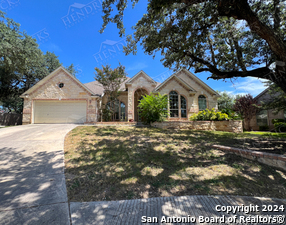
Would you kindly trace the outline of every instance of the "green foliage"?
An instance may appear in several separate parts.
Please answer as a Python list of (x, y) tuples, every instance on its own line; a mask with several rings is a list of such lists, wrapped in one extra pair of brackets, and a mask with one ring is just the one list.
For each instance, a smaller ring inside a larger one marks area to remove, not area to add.
[(235, 96), (231, 95), (224, 91), (225, 92), (217, 91), (219, 93), (220, 97), (218, 99), (218, 110), (223, 111), (221, 110), (229, 111), (233, 109), (233, 106), (235, 102)]
[(69, 73), (75, 77), (76, 77), (76, 75), (78, 72), (74, 66), (73, 62), (70, 66), (66, 67), (66, 69)]
[(275, 130), (278, 132), (286, 132), (286, 123), (284, 122), (278, 122), (274, 124)]
[(162, 95), (159, 93), (158, 95), (154, 95), (152, 92), (150, 95), (143, 96), (143, 97), (140, 101), (139, 106), (138, 106), (142, 117), (142, 121), (147, 124), (153, 123), (154, 122), (160, 122), (164, 120), (168, 115), (168, 100), (167, 95)]
[(50, 52), (48, 50), (44, 56), (45, 63), (45, 67), (46, 67), (48, 71), (47, 73), (49, 74), (53, 72), (55, 70), (62, 65), (59, 60), (58, 57), (59, 56), (56, 56), (54, 52)]
[(263, 126), (259, 126), (259, 131), (269, 131), (269, 126), (267, 125), (261, 125)]
[(241, 116), (238, 115), (234, 110), (230, 109), (222, 109), (221, 112), (227, 114), (230, 120), (240, 120), (242, 119)]
[(103, 121), (108, 122), (109, 120), (110, 122), (113, 114), (113, 110), (112, 112), (109, 108), (106, 108), (102, 109), (102, 117)]
[(269, 101), (263, 101), (262, 104), (262, 108), (265, 109), (269, 109), (273, 110), (276, 115), (279, 111), (286, 111), (286, 93), (279, 87), (275, 84), (271, 82), (266, 82), (268, 86), (267, 94), (271, 95), (270, 96)]
[[(103, 86), (104, 90), (104, 95), (105, 93), (108, 97), (107, 102), (110, 102), (111, 104), (115, 101), (116, 101), (118, 96), (119, 96), (120, 87), (122, 84), (127, 78), (126, 76), (127, 74), (125, 71), (125, 67), (123, 66), (119, 63), (118, 67), (114, 69), (112, 69), (110, 65), (102, 66), (102, 69), (96, 67), (95, 70), (95, 80), (99, 82)], [(112, 116), (114, 113), (112, 110), (113, 107), (110, 108), (105, 110), (101, 109), (102, 113), (102, 118), (108, 118), (110, 112), (112, 113), (111, 117), (110, 119), (114, 117), (115, 116)], [(108, 113), (105, 116), (104, 113)], [(107, 121), (109, 120), (104, 120)]]
[[(281, 0), (265, 1), (228, 0), (222, 1), (205, 0), (195, 1), (167, 0), (150, 0), (147, 7), (147, 11), (134, 27), (134, 34), (127, 36), (128, 45), (124, 49), (127, 54), (136, 54), (138, 43), (143, 46), (146, 54), (155, 56), (159, 51), (163, 56), (162, 61), (165, 67), (177, 69), (181, 67), (192, 68), (197, 72), (209, 72), (212, 79), (228, 79), (248, 76), (268, 79), (283, 87), (283, 91), (286, 92), (285, 82), (286, 78), (285, 73), (275, 70), (274, 77), (270, 68), (271, 63), (278, 61), (286, 64), (286, 48), (285, 41), (286, 31), (285, 27), (286, 19), (286, 2)], [(104, 0), (103, 5), (103, 18), (102, 33), (109, 23), (116, 23), (121, 37), (126, 33), (123, 24), (124, 11), (131, 2), (126, 0)], [(131, 0), (134, 6), (140, 0)]]
[(23, 101), (19, 96), (61, 65), (57, 56), (53, 53), (47, 51), (45, 56), (34, 39), (25, 32), (20, 30), (20, 25), (9, 18), (0, 10), (0, 85), (0, 100), (3, 106), (5, 107), (10, 111), (22, 113)]
[(271, 123), (272, 121), (272, 125), (273, 124), (280, 122), (285, 122), (285, 119), (272, 119)]
[(189, 119), (192, 121), (218, 121), (229, 120), (228, 114), (220, 112), (215, 112), (215, 109), (213, 108), (210, 110), (208, 109), (201, 111), (198, 113), (196, 114), (195, 112)]

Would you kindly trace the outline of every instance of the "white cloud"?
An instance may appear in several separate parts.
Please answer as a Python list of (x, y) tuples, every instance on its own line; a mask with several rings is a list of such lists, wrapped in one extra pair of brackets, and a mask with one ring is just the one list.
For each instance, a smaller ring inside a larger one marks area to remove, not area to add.
[(134, 64), (133, 65), (128, 67), (126, 70), (127, 71), (128, 71), (137, 70), (135, 71), (142, 70), (144, 68), (148, 67), (148, 65), (144, 63), (140, 62), (138, 62)]
[(256, 96), (267, 88), (263, 82), (268, 81), (264, 79), (259, 79), (251, 77), (246, 77), (248, 78), (244, 78), (243, 81), (238, 82), (240, 81), (235, 82), (232, 86), (235, 90), (234, 92), (233, 90), (233, 94), (245, 94), (249, 93), (254, 96)]

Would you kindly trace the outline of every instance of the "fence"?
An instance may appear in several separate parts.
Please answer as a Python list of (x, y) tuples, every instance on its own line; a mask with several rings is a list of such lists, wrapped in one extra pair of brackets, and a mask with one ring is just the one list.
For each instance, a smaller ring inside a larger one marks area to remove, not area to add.
[(0, 113), (0, 125), (7, 126), (22, 125), (22, 114), (10, 113)]

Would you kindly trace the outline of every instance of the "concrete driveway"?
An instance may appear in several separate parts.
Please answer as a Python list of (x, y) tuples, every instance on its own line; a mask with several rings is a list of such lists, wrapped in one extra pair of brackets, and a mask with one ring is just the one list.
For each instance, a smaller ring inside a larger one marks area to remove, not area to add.
[(70, 224), (69, 213), (64, 173), (64, 136), (71, 130), (77, 126), (72, 124), (34, 124), (30, 125), (4, 128), (0, 128), (0, 224)]

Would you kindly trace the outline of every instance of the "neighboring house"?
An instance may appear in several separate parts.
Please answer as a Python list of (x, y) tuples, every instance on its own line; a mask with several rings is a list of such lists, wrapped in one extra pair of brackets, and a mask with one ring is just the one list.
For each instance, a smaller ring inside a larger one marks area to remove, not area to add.
[[(274, 113), (274, 110), (268, 109), (270, 110), (262, 110), (255, 116), (253, 116), (250, 122), (250, 129), (252, 130), (259, 131), (260, 129), (260, 127), (267, 126), (269, 127), (269, 130), (273, 130), (274, 129), (274, 125), (272, 123), (272, 119), (286, 119), (286, 111), (281, 111), (277, 114)], [(255, 100), (256, 98), (259, 106), (263, 101), (265, 103), (269, 101), (271, 101), (272, 97), (269, 93), (269, 88), (265, 89), (265, 90), (255, 97)]]
[(187, 120), (191, 114), (207, 108), (217, 108), (217, 100), (219, 94), (186, 69), (182, 69), (172, 75), (161, 84), (156, 82), (149, 76), (145, 72), (141, 71), (132, 77), (127, 79), (120, 87), (120, 94), (117, 101), (111, 105), (107, 102), (107, 96), (105, 96), (103, 87), (96, 81), (83, 84), (62, 67), (60, 67), (40, 81), (20, 96), (24, 99), (23, 120), (23, 124), (38, 123), (90, 123), (99, 122), (100, 118), (100, 114), (99, 109), (102, 104), (108, 107), (113, 107), (115, 111), (115, 120), (122, 121), (134, 120), (135, 121), (140, 121), (140, 116), (138, 110), (138, 102), (144, 94), (156, 93), (167, 94), (169, 101), (168, 109), (170, 113), (169, 120)]

